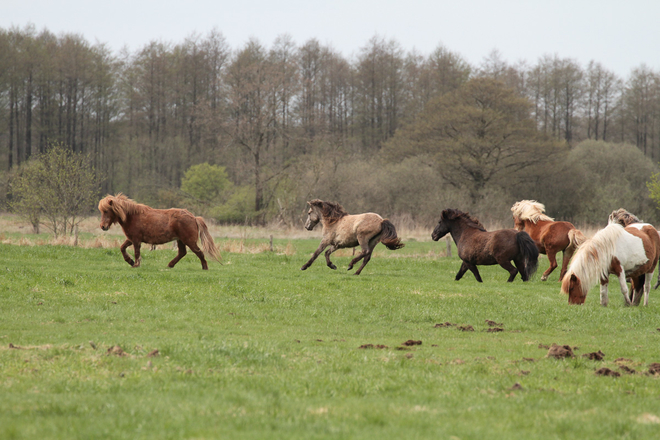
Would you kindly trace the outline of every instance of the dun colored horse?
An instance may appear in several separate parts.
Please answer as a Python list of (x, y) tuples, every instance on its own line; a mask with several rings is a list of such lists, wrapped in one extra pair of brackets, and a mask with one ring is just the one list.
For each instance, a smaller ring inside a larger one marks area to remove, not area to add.
[[(197, 244), (199, 237), (203, 250), (219, 262), (220, 255), (202, 217), (196, 217), (185, 209), (155, 209), (143, 204), (138, 204), (121, 193), (114, 195), (108, 195), (99, 202), (98, 208), (102, 215), (100, 226), (102, 230), (107, 231), (114, 223), (118, 223), (122, 228), (127, 239), (120, 247), (121, 252), (126, 262), (133, 267), (139, 267), (141, 262), (140, 251), (141, 244), (145, 243), (154, 245), (167, 243), (176, 240), (178, 249), (178, 255), (167, 266), (171, 268), (182, 258), (187, 254), (186, 245), (199, 257), (204, 271), (209, 269), (203, 253)], [(126, 250), (132, 244), (134, 248), (135, 262), (129, 255)]]
[[(464, 261), (454, 280), (460, 280), (468, 269), (474, 274), (477, 281), (483, 282), (476, 265), (491, 265), (498, 264), (510, 273), (508, 282), (512, 282), (519, 271), (523, 281), (528, 281), (535, 272), (537, 267), (539, 252), (534, 242), (526, 232), (520, 232), (513, 229), (506, 229), (488, 232), (479, 221), (468, 214), (455, 209), (445, 209), (442, 213), (438, 224), (432, 234), (432, 240), (437, 241), (449, 232), (457, 246), (459, 257)], [(512, 259), (516, 267), (511, 264)]]
[[(644, 296), (644, 305), (648, 305), (651, 278), (660, 256), (660, 237), (653, 226), (643, 223), (634, 223), (624, 228), (620, 224), (613, 222), (582, 244), (575, 254), (561, 286), (562, 293), (568, 294), (568, 304), (584, 304), (589, 289), (600, 280), (600, 301), (602, 306), (607, 306), (609, 301), (608, 294), (609, 273), (617, 275), (624, 300), (627, 305), (639, 305), (643, 290)], [(626, 277), (631, 279), (631, 296), (626, 283)]]
[(348, 214), (341, 205), (316, 199), (307, 202), (309, 206), (308, 215), (305, 224), (305, 228), (310, 231), (321, 221), (323, 237), (320, 244), (309, 261), (302, 266), (300, 270), (307, 270), (325, 248), (330, 247), (325, 253), (327, 266), (334, 270), (336, 266), (330, 261), (330, 256), (336, 249), (354, 247), (359, 244), (362, 250), (349, 264), (348, 270), (352, 269), (355, 264), (362, 259), (362, 264), (354, 275), (359, 275), (370, 259), (374, 248), (379, 242), (384, 244), (389, 249), (394, 250), (401, 249), (404, 245), (397, 236), (394, 225), (388, 220), (375, 213), (367, 213), (355, 215)]
[(542, 275), (541, 280), (545, 282), (558, 265), (556, 259), (556, 254), (561, 251), (563, 258), (559, 280), (562, 280), (567, 270), (568, 264), (575, 251), (586, 237), (569, 222), (563, 221), (556, 221), (544, 214), (545, 210), (544, 205), (532, 200), (524, 200), (514, 204), (511, 210), (513, 214), (515, 228), (520, 231), (527, 231), (534, 241), (540, 253), (547, 255), (550, 263), (549, 267)]

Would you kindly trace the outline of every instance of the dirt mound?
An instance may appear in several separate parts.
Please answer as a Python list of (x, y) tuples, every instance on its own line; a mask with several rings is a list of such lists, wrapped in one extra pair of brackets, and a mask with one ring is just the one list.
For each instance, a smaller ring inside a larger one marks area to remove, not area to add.
[(420, 340), (407, 340), (406, 342), (402, 343), (403, 346), (407, 346), (422, 345), (422, 341)]
[(504, 329), (500, 327), (492, 327), (487, 329), (487, 332), (500, 332), (504, 331)]
[(597, 370), (596, 370), (595, 374), (597, 375), (604, 376), (619, 377), (620, 375), (621, 374), (608, 368), (604, 367)]
[(362, 349), (384, 349), (388, 348), (388, 346), (380, 344), (376, 345), (372, 344), (364, 344), (357, 348)]
[(118, 345), (108, 348), (107, 353), (109, 355), (114, 355), (124, 357), (122, 356), (127, 356), (127, 352), (126, 354), (123, 349)]
[(473, 326), (469, 325), (464, 325), (466, 326), (458, 326), (458, 330), (465, 331), (474, 331), (474, 330)]
[(490, 320), (485, 320), (485, 322), (488, 326), (493, 327), (500, 327), (504, 325), (502, 323), (498, 323), (494, 321)]
[(581, 355), (591, 360), (593, 360), (602, 361), (605, 356), (605, 355), (600, 349), (598, 352), (594, 352)]
[(449, 322), (444, 322), (446, 323), (441, 323), (435, 324), (434, 328), (445, 327), (452, 327), (457, 325)]
[(549, 349), (546, 357), (552, 357), (556, 359), (562, 359), (570, 357), (575, 357), (574, 353), (569, 345), (565, 345), (561, 346), (554, 343)]
[(649, 368), (648, 372), (653, 375), (660, 374), (660, 363), (651, 363), (650, 365), (649, 363)]
[(625, 365), (621, 365), (620, 367), (619, 365), (619, 370), (620, 370), (628, 374), (635, 374), (636, 372), (637, 371)]

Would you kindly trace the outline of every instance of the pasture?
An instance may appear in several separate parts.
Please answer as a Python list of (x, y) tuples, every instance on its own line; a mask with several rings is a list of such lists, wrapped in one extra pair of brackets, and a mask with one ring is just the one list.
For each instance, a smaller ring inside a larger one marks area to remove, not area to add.
[[(304, 272), (299, 269), (318, 245), (318, 239), (275, 239), (275, 252), (228, 252), (227, 239), (215, 239), (222, 251), (223, 265), (209, 261), (209, 271), (202, 271), (198, 260), (191, 252), (172, 269), (165, 268), (176, 252), (170, 248), (143, 251), (142, 267), (133, 269), (123, 261), (118, 248), (0, 245), (0, 439), (216, 439), (334, 439), (355, 438), (550, 439), (657, 438), (660, 428), (660, 376), (648, 373), (650, 364), (660, 362), (660, 291), (652, 290), (649, 307), (625, 307), (616, 283), (612, 283), (609, 308), (600, 307), (597, 287), (591, 290), (583, 306), (569, 306), (559, 291), (558, 270), (544, 283), (539, 276), (550, 264), (542, 255), (537, 275), (529, 283), (507, 283), (508, 273), (499, 266), (479, 267), (484, 283), (477, 283), (471, 273), (454, 282), (461, 260), (444, 256), (445, 242), (433, 243), (429, 241), (411, 241), (404, 236), (405, 248), (393, 252), (377, 245), (372, 260), (359, 277), (346, 272), (351, 249), (332, 254), (338, 270), (330, 270), (321, 259)], [(562, 359), (545, 357), (551, 344), (569, 345), (576, 356)], [(262, 246), (266, 240), (245, 240), (239, 249)], [(582, 355), (604, 352), (600, 362)], [(620, 376), (595, 374), (604, 367)]]

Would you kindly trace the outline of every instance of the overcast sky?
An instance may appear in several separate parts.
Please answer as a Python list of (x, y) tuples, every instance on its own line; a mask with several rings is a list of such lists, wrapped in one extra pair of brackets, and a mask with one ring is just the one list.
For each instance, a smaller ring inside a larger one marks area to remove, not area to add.
[(179, 44), (195, 32), (203, 36), (215, 28), (223, 34), (232, 49), (240, 48), (252, 37), (269, 47), (278, 35), (289, 34), (298, 45), (314, 38), (338, 50), (346, 57), (354, 56), (374, 35), (398, 41), (405, 51), (415, 49), (426, 56), (441, 44), (464, 57), (470, 64), (479, 65), (495, 48), (510, 64), (524, 60), (533, 65), (544, 55), (557, 55), (562, 58), (572, 58), (585, 67), (592, 59), (626, 79), (632, 70), (644, 64), (656, 71), (660, 70), (660, 2), (656, 0), (326, 0), (184, 0), (0, 0), (0, 27), (35, 25), (38, 31), (47, 29), (56, 34), (65, 33), (81, 33), (90, 43), (103, 42), (116, 52), (124, 46), (133, 52), (154, 40)]

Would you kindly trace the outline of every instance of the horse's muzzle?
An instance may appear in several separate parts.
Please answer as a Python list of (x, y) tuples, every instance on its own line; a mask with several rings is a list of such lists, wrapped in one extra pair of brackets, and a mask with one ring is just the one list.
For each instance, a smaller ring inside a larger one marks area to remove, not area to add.
[(107, 231), (109, 230), (109, 226), (100, 225), (100, 227), (103, 231)]

